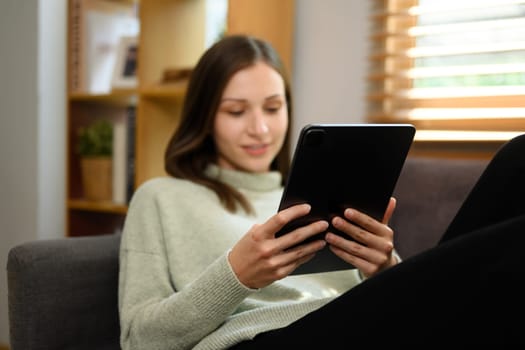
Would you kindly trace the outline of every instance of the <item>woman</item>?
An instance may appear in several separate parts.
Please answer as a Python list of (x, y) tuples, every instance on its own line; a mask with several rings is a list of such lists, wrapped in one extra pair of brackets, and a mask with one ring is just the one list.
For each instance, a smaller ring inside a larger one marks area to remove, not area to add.
[[(322, 220), (297, 229), (292, 233), (275, 239), (275, 233), (288, 222), (309, 212), (308, 204), (298, 205), (276, 213), (284, 181), (288, 172), (292, 102), (289, 84), (278, 56), (268, 43), (249, 36), (229, 36), (214, 44), (200, 59), (191, 76), (183, 108), (180, 125), (170, 141), (165, 154), (166, 170), (170, 176), (150, 180), (138, 188), (130, 204), (121, 244), (119, 302), (122, 349), (259, 349), (289, 345), (300, 347), (327, 346), (332, 349), (339, 345), (344, 348), (362, 341), (367, 344), (391, 344), (402, 327), (397, 319), (404, 317), (399, 311), (421, 318), (408, 323), (419, 332), (412, 340), (432, 334), (424, 326), (439, 327), (444, 316), (455, 304), (442, 310), (436, 307), (441, 302), (429, 299), (424, 305), (431, 314), (425, 314), (415, 298), (423, 296), (428, 299), (449, 291), (450, 282), (472, 289), (472, 280), (480, 286), (479, 276), (475, 274), (464, 283), (458, 276), (470, 273), (461, 266), (452, 265), (443, 256), (461, 257), (464, 236), (452, 239), (424, 256), (400, 264), (393, 248), (393, 232), (387, 225), (395, 207), (395, 199), (391, 200), (381, 223), (351, 208), (332, 220), (333, 225), (354, 239), (348, 240), (328, 232), (324, 239), (293, 247), (298, 243), (327, 229), (329, 223)], [(326, 246), (356, 269), (290, 277), (291, 272)], [(426, 279), (424, 284), (415, 283), (415, 277)], [(475, 298), (464, 303), (469, 311)], [(466, 320), (464, 315), (450, 324)], [(468, 217), (469, 208), (467, 204), (463, 210)], [(520, 202), (518, 213), (525, 213)], [(487, 261), (475, 261), (480, 267)], [(446, 237), (460, 234), (448, 232)]]

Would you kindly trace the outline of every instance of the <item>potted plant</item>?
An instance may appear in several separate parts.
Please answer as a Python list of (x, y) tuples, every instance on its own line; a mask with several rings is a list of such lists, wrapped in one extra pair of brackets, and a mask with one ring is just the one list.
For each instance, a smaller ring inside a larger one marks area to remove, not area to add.
[(91, 200), (111, 200), (112, 196), (112, 159), (113, 137), (113, 127), (110, 121), (101, 119), (93, 122), (89, 125), (78, 129), (77, 150), (80, 157), (84, 198)]

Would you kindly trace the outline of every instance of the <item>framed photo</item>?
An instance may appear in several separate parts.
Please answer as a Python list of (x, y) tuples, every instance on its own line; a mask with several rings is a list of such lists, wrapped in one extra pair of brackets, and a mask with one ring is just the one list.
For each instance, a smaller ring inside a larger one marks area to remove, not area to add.
[(112, 80), (112, 89), (133, 88), (137, 87), (137, 64), (138, 48), (137, 37), (125, 36), (120, 39), (117, 51)]

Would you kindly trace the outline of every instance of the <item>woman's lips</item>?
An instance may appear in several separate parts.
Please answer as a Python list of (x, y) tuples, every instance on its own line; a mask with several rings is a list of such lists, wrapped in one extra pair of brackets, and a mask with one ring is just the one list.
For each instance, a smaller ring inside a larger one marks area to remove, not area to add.
[(245, 151), (247, 153), (254, 156), (258, 156), (262, 155), (266, 153), (269, 147), (267, 144), (262, 144), (258, 145), (251, 145), (243, 146), (243, 148)]

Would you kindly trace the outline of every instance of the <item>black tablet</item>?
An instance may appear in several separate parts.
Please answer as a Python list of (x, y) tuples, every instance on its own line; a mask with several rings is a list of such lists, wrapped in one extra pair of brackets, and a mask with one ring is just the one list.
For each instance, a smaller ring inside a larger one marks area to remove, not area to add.
[[(295, 228), (323, 218), (330, 222), (332, 217), (336, 215), (342, 216), (345, 208), (355, 208), (381, 221), (414, 138), (416, 128), (410, 124), (382, 124), (366, 123), (364, 124), (309, 124), (301, 130), (294, 153), (291, 166), (279, 207), (279, 211), (299, 203), (309, 203), (312, 207), (310, 214), (306, 217), (294, 220), (275, 235), (280, 236)], [(354, 268), (325, 247), (311, 260), (295, 270), (294, 274), (314, 273)], [(339, 232), (330, 225), (329, 230), (349, 239), (348, 235)], [(323, 233), (311, 239), (321, 239)]]

